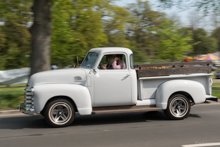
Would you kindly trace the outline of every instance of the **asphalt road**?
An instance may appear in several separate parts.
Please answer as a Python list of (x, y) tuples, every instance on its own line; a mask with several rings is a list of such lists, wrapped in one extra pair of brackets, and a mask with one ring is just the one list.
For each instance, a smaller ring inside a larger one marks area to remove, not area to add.
[(0, 116), (0, 147), (43, 147), (55, 147), (59, 146), (64, 147), (135, 147), (181, 147), (182, 145), (206, 143), (220, 142), (220, 105), (209, 105), (193, 106), (189, 117), (183, 120), (177, 121), (168, 120), (166, 116), (161, 112), (132, 113), (124, 114), (95, 115), (91, 116), (76, 116), (75, 121), (71, 126), (64, 128), (49, 128), (45, 122), (43, 117), (39, 115), (29, 116)]

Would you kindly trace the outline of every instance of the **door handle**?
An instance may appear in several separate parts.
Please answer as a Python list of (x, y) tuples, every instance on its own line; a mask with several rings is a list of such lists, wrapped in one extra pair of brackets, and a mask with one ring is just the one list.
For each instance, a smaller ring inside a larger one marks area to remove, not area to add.
[(128, 73), (126, 76), (124, 76), (122, 80), (123, 80), (130, 76)]
[(124, 77), (127, 77), (131, 75), (128, 74)]

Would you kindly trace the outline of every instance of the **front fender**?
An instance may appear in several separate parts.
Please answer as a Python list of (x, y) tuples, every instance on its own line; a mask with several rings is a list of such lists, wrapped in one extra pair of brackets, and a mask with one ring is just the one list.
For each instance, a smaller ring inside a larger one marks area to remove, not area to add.
[(189, 80), (173, 80), (165, 82), (159, 86), (156, 92), (155, 98), (156, 100), (156, 106), (160, 108), (165, 109), (167, 108), (167, 104), (168, 100), (173, 93), (180, 92), (184, 92), (189, 94), (192, 98), (195, 104), (199, 103), (203, 103), (205, 100), (205, 95), (206, 97), (205, 90), (204, 86), (200, 83), (195, 81)]
[(65, 96), (71, 98), (75, 103), (78, 110), (79, 114), (84, 115), (91, 114), (92, 110), (92, 106), (91, 99), (89, 91), (86, 87), (80, 85), (68, 84), (45, 84), (43, 85), (38, 85), (34, 86), (34, 102), (35, 112), (38, 113), (42, 111), (45, 106), (45, 105), (51, 98), (59, 96)]

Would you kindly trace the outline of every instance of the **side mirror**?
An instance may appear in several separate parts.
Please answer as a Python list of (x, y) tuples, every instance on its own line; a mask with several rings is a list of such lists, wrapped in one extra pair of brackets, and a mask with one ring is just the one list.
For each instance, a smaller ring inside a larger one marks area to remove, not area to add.
[(97, 73), (95, 69), (93, 69), (93, 73), (96, 74)]

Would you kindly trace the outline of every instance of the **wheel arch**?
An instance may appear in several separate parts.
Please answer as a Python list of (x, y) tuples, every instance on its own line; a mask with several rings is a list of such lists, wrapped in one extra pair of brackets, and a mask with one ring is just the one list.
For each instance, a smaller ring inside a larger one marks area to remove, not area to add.
[(196, 81), (188, 80), (172, 80), (165, 82), (159, 86), (156, 92), (155, 96), (156, 102), (156, 106), (165, 110), (167, 108), (167, 104), (169, 99), (172, 95), (177, 94), (177, 93), (182, 94), (190, 98), (191, 101), (196, 104), (199, 103), (201, 103), (205, 101), (205, 90), (204, 86), (200, 83)]
[(73, 99), (67, 96), (63, 96), (61, 95), (59, 96), (55, 96), (49, 99), (48, 100), (45, 104), (41, 112), (39, 113), (43, 114), (43, 113), (45, 109), (45, 108), (48, 104), (49, 103), (52, 101), (59, 99), (64, 99), (69, 101), (70, 103), (71, 101), (72, 106), (73, 104), (74, 110), (75, 112), (79, 112), (78, 111), (77, 107)]
[(171, 94), (168, 100), (169, 102), (169, 100), (172, 96), (177, 94), (181, 94), (187, 97), (188, 99), (189, 97), (190, 102), (194, 104), (195, 103), (191, 95), (188, 93), (184, 91), (176, 91), (178, 92), (173, 92), (175, 93)]

